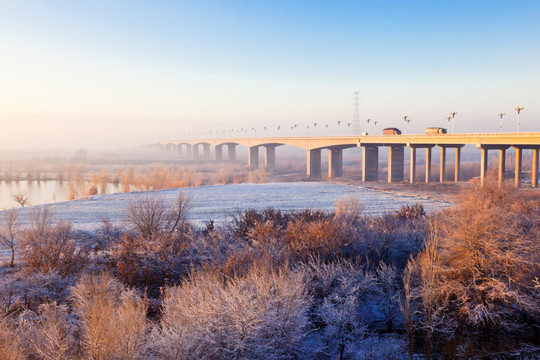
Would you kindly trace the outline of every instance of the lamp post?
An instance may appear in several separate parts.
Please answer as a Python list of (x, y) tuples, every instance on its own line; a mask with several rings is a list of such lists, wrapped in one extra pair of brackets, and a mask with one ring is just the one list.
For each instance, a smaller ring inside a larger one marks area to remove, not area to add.
[(517, 111), (517, 132), (519, 132), (520, 115), (521, 110), (525, 109), (524, 108), (519, 106), (513, 109)]
[(405, 123), (405, 132), (409, 131), (408, 130), (408, 127), (412, 119), (411, 119), (406, 115), (402, 117)]
[(500, 119), (500, 131), (502, 134), (502, 119), (505, 114), (506, 113), (502, 113), (502, 112), (498, 114), (498, 115)]
[(369, 134), (369, 125), (371, 121), (371, 119), (366, 119), (367, 126), (367, 130), (366, 133)]
[(451, 112), (450, 115), (452, 118), (452, 135), (454, 132), (454, 127), (455, 119), (455, 115), (459, 114), (456, 112)]

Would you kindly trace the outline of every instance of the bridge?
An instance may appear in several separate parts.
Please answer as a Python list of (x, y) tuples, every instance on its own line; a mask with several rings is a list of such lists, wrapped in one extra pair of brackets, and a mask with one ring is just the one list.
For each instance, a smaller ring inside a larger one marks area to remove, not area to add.
[(185, 139), (165, 141), (158, 143), (166, 151), (185, 155), (195, 160), (211, 160), (210, 147), (214, 146), (214, 160), (223, 161), (223, 148), (227, 147), (228, 153), (227, 160), (236, 161), (236, 146), (240, 145), (248, 148), (248, 164), (254, 168), (259, 168), (259, 148), (265, 148), (264, 167), (268, 170), (275, 169), (275, 147), (287, 145), (307, 150), (307, 176), (316, 178), (321, 176), (321, 151), (326, 148), (329, 152), (328, 161), (328, 178), (341, 177), (343, 173), (343, 149), (361, 147), (363, 155), (362, 181), (377, 181), (379, 177), (378, 169), (380, 147), (388, 147), (388, 182), (404, 182), (405, 147), (409, 148), (410, 160), (409, 183), (415, 183), (417, 161), (416, 157), (417, 149), (426, 149), (426, 170), (425, 183), (431, 182), (433, 148), (437, 147), (440, 151), (439, 181), (444, 182), (446, 171), (446, 154), (448, 149), (453, 149), (455, 153), (454, 182), (460, 181), (461, 148), (470, 143), (480, 150), (480, 177), (482, 184), (485, 183), (488, 166), (488, 151), (498, 151), (498, 182), (503, 183), (506, 165), (506, 150), (514, 147), (516, 156), (514, 186), (519, 187), (522, 182), (522, 150), (532, 150), (532, 187), (538, 188), (538, 172), (540, 141), (540, 132), (522, 132), (520, 133), (488, 133), (417, 135), (379, 135), (292, 137), (261, 137)]

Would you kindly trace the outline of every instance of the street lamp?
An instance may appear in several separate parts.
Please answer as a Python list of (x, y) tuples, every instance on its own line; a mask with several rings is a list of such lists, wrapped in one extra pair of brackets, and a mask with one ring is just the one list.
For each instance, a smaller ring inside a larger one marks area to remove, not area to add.
[(500, 132), (502, 132), (502, 119), (505, 114), (506, 113), (502, 113), (502, 112), (498, 114), (498, 115), (500, 119)]
[(408, 127), (412, 119), (411, 119), (406, 115), (402, 117), (405, 123), (405, 132), (409, 131), (408, 130)]
[(517, 111), (517, 132), (519, 132), (520, 113), (524, 108), (519, 106), (513, 109)]
[(455, 115), (459, 114), (456, 112), (451, 112), (450, 115), (451, 116), (453, 121), (452, 122), (452, 133), (454, 133), (454, 127), (455, 119)]
[(367, 132), (369, 135), (369, 124), (371, 121), (371, 119), (366, 119), (367, 127)]

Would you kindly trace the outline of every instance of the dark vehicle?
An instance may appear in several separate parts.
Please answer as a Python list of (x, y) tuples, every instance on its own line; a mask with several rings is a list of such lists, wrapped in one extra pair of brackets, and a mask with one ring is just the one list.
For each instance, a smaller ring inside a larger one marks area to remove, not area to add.
[(425, 134), (428, 135), (441, 134), (445, 134), (447, 133), (447, 129), (439, 127), (429, 127), (425, 129)]
[(387, 128), (383, 129), (383, 135), (401, 135), (401, 130), (397, 128)]

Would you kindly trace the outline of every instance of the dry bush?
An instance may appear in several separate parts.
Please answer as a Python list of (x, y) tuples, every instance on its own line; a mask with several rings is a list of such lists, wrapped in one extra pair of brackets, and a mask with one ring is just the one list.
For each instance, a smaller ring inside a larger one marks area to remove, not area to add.
[(38, 272), (29, 275), (23, 272), (14, 272), (10, 274), (3, 274), (3, 281), (0, 281), (0, 314), (15, 314), (28, 309), (36, 311), (41, 304), (49, 302), (56, 302), (61, 303), (67, 299), (68, 295), (68, 289), (71, 284), (70, 280), (62, 277), (56, 273), (49, 273), (45, 274)]
[(76, 327), (69, 315), (67, 305), (58, 305), (54, 302), (42, 304), (39, 308), (37, 313), (29, 311), (21, 315), (20, 330), (24, 335), (23, 340), (23, 345), (27, 354), (30, 359), (56, 360), (72, 359), (76, 351), (76, 344), (75, 337)]
[(348, 240), (344, 235), (344, 229), (341, 224), (331, 219), (323, 219), (325, 220), (307, 221), (300, 220), (289, 223), (285, 231), (284, 240), (289, 244), (291, 251), (301, 258), (308, 258), (314, 256), (323, 259), (332, 259), (342, 254), (348, 246)]
[(212, 179), (212, 183), (217, 184), (228, 184), (232, 183), (234, 178), (234, 174), (233, 170), (229, 167), (225, 166), (221, 166), (213, 176)]
[(175, 284), (179, 283), (188, 270), (190, 260), (186, 258), (184, 252), (188, 244), (183, 237), (177, 234), (163, 233), (150, 238), (146, 238), (141, 235), (133, 236), (125, 234), (117, 244), (111, 249), (110, 256), (110, 260), (119, 279), (125, 284), (146, 290), (152, 296), (158, 296), (161, 288), (167, 284)]
[(128, 171), (125, 172), (121, 171), (118, 173), (118, 177), (120, 182), (122, 192), (126, 193), (131, 191), (131, 187), (134, 183), (135, 179), (135, 168), (131, 166), (126, 170)]
[(181, 286), (167, 289), (165, 298), (161, 323), (154, 330), (150, 350), (161, 359), (288, 359), (298, 358), (301, 352), (300, 343), (305, 331), (307, 302), (302, 278), (299, 274), (283, 271), (274, 271), (267, 268), (253, 268), (247, 275), (224, 282), (217, 273), (196, 273)]
[(25, 360), (24, 349), (22, 342), (21, 335), (16, 326), (11, 320), (6, 318), (0, 317), (0, 359), (5, 360)]
[(76, 199), (78, 195), (75, 187), (72, 181), (69, 181), (67, 185), (68, 191), (68, 200), (72, 200)]
[(261, 168), (262, 169), (257, 169), (250, 171), (249, 172), (245, 181), (249, 183), (263, 183), (267, 181), (269, 175), (266, 170)]
[(86, 259), (86, 254), (83, 248), (79, 246), (73, 235), (71, 224), (63, 223), (53, 224), (53, 214), (49, 207), (38, 207), (30, 214), (30, 225), (22, 234), (20, 243), (22, 249), (21, 256), (30, 270), (45, 272), (57, 272), (62, 275), (71, 274), (79, 270), (83, 266)]
[(99, 189), (101, 194), (106, 194), (108, 189), (108, 186), (111, 181), (111, 178), (107, 170), (105, 169), (104, 169), (99, 176)]
[(172, 204), (166, 204), (163, 198), (158, 196), (147, 195), (140, 197), (135, 197), (129, 200), (126, 212), (126, 221), (129, 227), (137, 233), (147, 238), (159, 235), (166, 232), (171, 233), (178, 231), (182, 231), (187, 222), (187, 214), (191, 207), (191, 198), (180, 191), (177, 198)]
[[(489, 182), (482, 186), (474, 187), (465, 192), (461, 203), (454, 208), (446, 211), (438, 218), (433, 220), (433, 230), (424, 250), (412, 263), (413, 274), (411, 295), (423, 313), (417, 322), (426, 332), (428, 343), (433, 332), (449, 335), (460, 334), (463, 349), (472, 349), (478, 347), (477, 340), (487, 352), (486, 340), (492, 348), (497, 342), (492, 339), (503, 333), (506, 339), (514, 335), (526, 342), (532, 328), (540, 323), (540, 291), (535, 289), (534, 282), (540, 275), (540, 250), (539, 237), (540, 213), (537, 206), (521, 206), (520, 194), (510, 187), (500, 187), (495, 183)], [(516, 345), (501, 343), (501, 347), (511, 347)]]
[(16, 239), (19, 237), (20, 231), (20, 222), (18, 216), (18, 211), (14, 209), (4, 210), (4, 211), (0, 216), (0, 244), (8, 247), (11, 255), (10, 258), (10, 266), (14, 268)]
[(424, 208), (422, 204), (415, 204), (411, 205), (402, 205), (399, 211), (397, 211), (396, 215), (398, 219), (403, 220), (420, 219), (424, 216), (426, 215)]
[(349, 218), (354, 220), (360, 218), (361, 214), (363, 210), (363, 207), (360, 201), (357, 197), (346, 197), (336, 201), (336, 216)]
[(311, 312), (314, 339), (316, 343), (312, 348), (317, 357), (341, 359), (348, 358), (354, 358), (359, 345), (367, 330), (368, 322), (373, 320), (372, 308), (377, 290), (377, 280), (374, 274), (349, 261), (339, 261), (332, 263), (326, 263), (318, 260), (313, 260), (302, 266), (302, 271), (308, 281), (307, 286), (312, 301)]
[(98, 275), (91, 275), (82, 278), (72, 290), (72, 297), (74, 306), (82, 321), (82, 343), (87, 359), (104, 360), (140, 358), (145, 344), (145, 338), (147, 325), (146, 320), (147, 303), (132, 291), (123, 289), (122, 285), (110, 275), (105, 273)]

